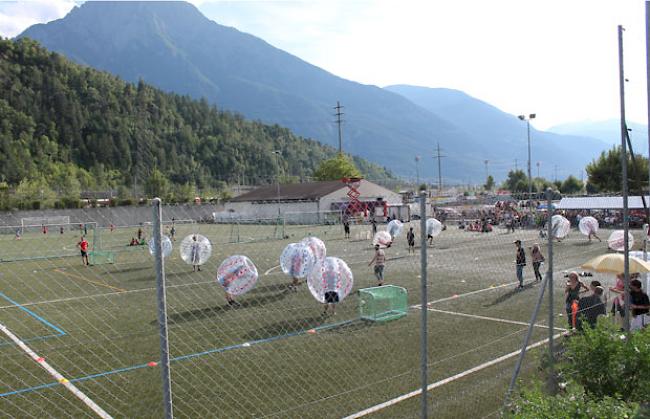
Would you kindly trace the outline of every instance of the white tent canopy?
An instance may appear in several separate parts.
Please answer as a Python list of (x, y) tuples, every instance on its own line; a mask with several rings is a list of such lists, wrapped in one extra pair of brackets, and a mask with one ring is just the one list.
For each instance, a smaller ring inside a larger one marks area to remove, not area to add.
[[(598, 197), (582, 197), (562, 198), (560, 202), (554, 207), (557, 209), (567, 209), (565, 210), (575, 209), (579, 210), (584, 209), (602, 209), (623, 210), (623, 198), (620, 196), (609, 197), (603, 196)], [(641, 196), (628, 196), (628, 209), (642, 209), (644, 208)], [(650, 197), (645, 196), (646, 205), (650, 206)]]

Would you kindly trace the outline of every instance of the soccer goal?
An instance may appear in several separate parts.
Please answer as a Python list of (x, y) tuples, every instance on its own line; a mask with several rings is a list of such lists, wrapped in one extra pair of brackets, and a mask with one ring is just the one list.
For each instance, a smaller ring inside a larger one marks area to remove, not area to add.
[(65, 226), (70, 224), (70, 216), (46, 216), (44, 217), (27, 217), (21, 218), (21, 227), (23, 231), (27, 228), (41, 228), (44, 226), (50, 227), (51, 226)]

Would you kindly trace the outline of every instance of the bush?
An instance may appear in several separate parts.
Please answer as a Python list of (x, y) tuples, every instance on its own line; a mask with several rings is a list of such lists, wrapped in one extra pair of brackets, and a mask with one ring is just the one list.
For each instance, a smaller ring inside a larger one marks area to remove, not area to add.
[(517, 400), (514, 408), (506, 417), (526, 419), (532, 418), (577, 419), (608, 418), (632, 418), (639, 409), (639, 404), (626, 402), (612, 397), (606, 396), (600, 399), (590, 397), (578, 386), (572, 386), (565, 391), (555, 396), (548, 396), (541, 390), (541, 384), (537, 384), (533, 389), (523, 391)]
[(559, 370), (564, 376), (569, 377), (584, 387), (586, 393), (593, 397), (619, 396), (622, 400), (640, 402), (650, 400), (650, 330), (644, 330), (632, 333), (628, 336), (619, 331), (618, 327), (606, 318), (601, 318), (596, 328), (592, 329), (588, 328), (582, 334), (572, 337), (567, 343), (567, 348), (564, 361), (560, 364)]

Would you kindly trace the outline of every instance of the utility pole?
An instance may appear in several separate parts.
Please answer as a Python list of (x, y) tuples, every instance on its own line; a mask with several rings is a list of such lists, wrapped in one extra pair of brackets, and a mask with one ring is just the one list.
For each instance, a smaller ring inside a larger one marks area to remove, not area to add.
[(417, 156), (415, 157), (416, 171), (417, 187), (419, 187), (420, 183), (419, 172), (419, 166), (420, 156)]
[(438, 195), (440, 196), (443, 187), (441, 171), (441, 158), (447, 157), (443, 155), (442, 156), (439, 143), (437, 143), (437, 154), (433, 156), (433, 157), (437, 159), (438, 167)]
[(342, 116), (344, 115), (341, 111), (343, 107), (341, 106), (339, 101), (337, 101), (337, 106), (334, 108), (336, 111), (335, 115), (337, 119), (336, 122), (338, 126), (338, 138), (339, 148), (338, 146), (339, 153), (342, 153)]
[(540, 162), (538, 162), (536, 163), (537, 169), (537, 178), (541, 177), (540, 176)]
[(518, 171), (518, 160), (516, 159), (514, 160), (515, 166), (515, 171)]

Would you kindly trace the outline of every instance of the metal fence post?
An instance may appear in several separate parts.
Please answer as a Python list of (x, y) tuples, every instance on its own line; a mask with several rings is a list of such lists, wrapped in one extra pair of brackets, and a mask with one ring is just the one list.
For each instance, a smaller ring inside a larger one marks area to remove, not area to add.
[(549, 374), (547, 382), (547, 391), (551, 394), (557, 394), (557, 381), (554, 369), (554, 310), (553, 255), (552, 224), (553, 211), (552, 204), (553, 191), (548, 187), (546, 191), (547, 205), (547, 228), (548, 246), (547, 271), (546, 276), (548, 281), (549, 301), (549, 325)]
[(160, 198), (155, 198), (152, 203), (153, 209), (153, 228), (152, 239), (154, 243), (157, 292), (158, 319), (159, 329), (161, 358), (160, 359), (160, 365), (162, 374), (163, 396), (165, 416), (166, 419), (173, 419), (173, 414), (172, 393), (171, 386), (169, 349), (167, 323), (166, 294), (164, 265), (164, 261), (162, 253), (162, 211)]
[(427, 246), (426, 223), (427, 219), (426, 212), (426, 191), (420, 191), (420, 211), (421, 261), (421, 328), (420, 332), (421, 336), (421, 368), (422, 392), (421, 396), (422, 410), (421, 418), (427, 419), (427, 396), (428, 378), (427, 363), (428, 337), (427, 318), (428, 314), (427, 307)]

